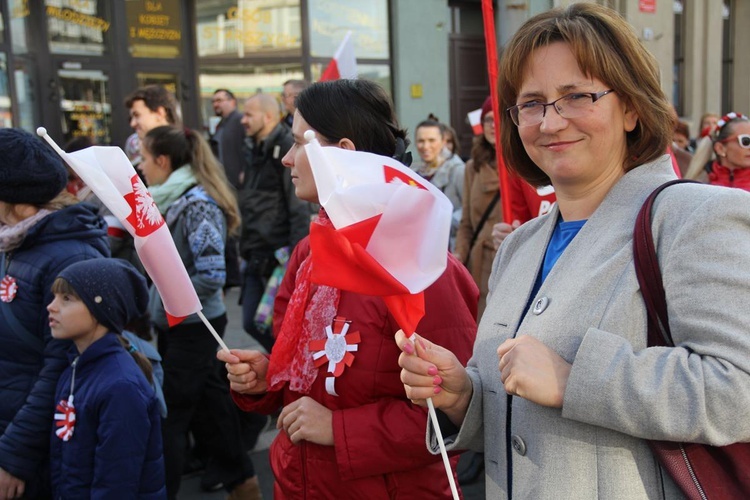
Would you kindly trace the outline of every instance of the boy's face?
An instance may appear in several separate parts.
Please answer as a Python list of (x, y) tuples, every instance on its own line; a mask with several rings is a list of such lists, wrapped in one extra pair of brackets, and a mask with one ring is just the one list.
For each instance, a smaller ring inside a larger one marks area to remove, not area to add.
[(130, 125), (141, 140), (151, 129), (165, 125), (169, 125), (165, 108), (160, 106), (154, 112), (147, 107), (144, 100), (134, 100), (130, 109)]
[(98, 323), (86, 306), (81, 300), (69, 294), (60, 294), (56, 293), (54, 299), (47, 307), (49, 314), (49, 321), (52, 337), (56, 339), (65, 339), (72, 340), (76, 345), (79, 352), (83, 352), (87, 347), (107, 333), (108, 329)]

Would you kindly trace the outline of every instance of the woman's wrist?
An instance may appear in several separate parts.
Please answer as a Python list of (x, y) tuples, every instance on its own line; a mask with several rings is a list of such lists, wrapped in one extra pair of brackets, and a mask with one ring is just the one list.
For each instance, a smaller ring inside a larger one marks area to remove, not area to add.
[(461, 426), (464, 420), (473, 395), (473, 383), (468, 375), (464, 370), (465, 382), (463, 389), (458, 393), (458, 397), (455, 403), (449, 406), (441, 407), (441, 411), (450, 419), (453, 424), (459, 427)]

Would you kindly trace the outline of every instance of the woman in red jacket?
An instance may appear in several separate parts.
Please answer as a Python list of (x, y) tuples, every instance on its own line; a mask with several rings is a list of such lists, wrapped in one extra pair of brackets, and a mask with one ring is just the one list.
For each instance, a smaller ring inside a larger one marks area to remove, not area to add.
[[(296, 246), (275, 302), (274, 328), (277, 338), (270, 359), (256, 351), (233, 350), (231, 354), (220, 352), (217, 357), (227, 363), (234, 401), (244, 410), (271, 414), (283, 406), (277, 426), (281, 430), (270, 449), (271, 466), (275, 476), (275, 498), (357, 498), (446, 498), (451, 494), (441, 459), (425, 451), (424, 440), (427, 417), (426, 409), (413, 405), (406, 397), (399, 377), (398, 348), (392, 338), (399, 327), (380, 297), (363, 295), (310, 283), (310, 246), (307, 237)], [(362, 80), (342, 80), (314, 84), (299, 95), (293, 125), (295, 144), (282, 161), (291, 171), (297, 197), (317, 204), (317, 190), (303, 145), (306, 130), (313, 130), (322, 145), (375, 153), (402, 160), (406, 147), (405, 132), (398, 126), (389, 97), (377, 84)], [(464, 364), (469, 359), (475, 337), (478, 290), (469, 273), (450, 255), (445, 273), (425, 291), (425, 316), (416, 329), (422, 337), (450, 344)], [(324, 331), (329, 328), (336, 334), (346, 329), (348, 338), (357, 346), (353, 360), (335, 380), (335, 388), (326, 383), (327, 364), (315, 368), (316, 346), (309, 341), (325, 337)], [(330, 224), (323, 210), (315, 223)]]
[(720, 119), (717, 125), (713, 142), (713, 149), (717, 158), (708, 168), (708, 182), (714, 185), (734, 187), (750, 191), (750, 120), (744, 115), (732, 112)]

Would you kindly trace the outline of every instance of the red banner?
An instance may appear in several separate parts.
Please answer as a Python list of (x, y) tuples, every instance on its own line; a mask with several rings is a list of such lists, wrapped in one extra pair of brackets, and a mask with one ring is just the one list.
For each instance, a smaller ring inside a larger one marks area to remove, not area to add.
[(499, 99), (497, 86), (498, 74), (498, 59), (492, 0), (482, 0), (483, 25), (486, 45), (490, 92), (494, 120), (496, 141), (495, 146), (503, 215), (503, 221), (512, 224), (512, 203), (507, 169), (503, 159), (500, 141), (500, 123), (502, 110), (499, 109)]

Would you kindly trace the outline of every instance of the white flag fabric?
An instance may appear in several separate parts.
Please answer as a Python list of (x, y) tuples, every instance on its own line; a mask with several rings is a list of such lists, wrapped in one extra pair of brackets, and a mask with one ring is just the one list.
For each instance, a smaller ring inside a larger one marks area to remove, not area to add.
[[(447, 253), (453, 205), (441, 191), (395, 159), (370, 153), (321, 146), (315, 138), (305, 146), (320, 200), (335, 229), (313, 224), (311, 235), (314, 281), (344, 289), (372, 295), (395, 296), (408, 301), (407, 295), (420, 294), (441, 276), (447, 265)], [(387, 299), (388, 306), (398, 321), (401, 314), (400, 326), (410, 335), (420, 318), (418, 308), (397, 313)], [(313, 132), (308, 132), (306, 138), (314, 138)]]
[(357, 65), (353, 42), (351, 39), (352, 32), (348, 31), (335, 53), (333, 58), (322, 73), (319, 81), (328, 81), (342, 79), (357, 79)]
[(474, 134), (475, 135), (481, 135), (483, 132), (483, 127), (481, 121), (481, 115), (482, 109), (480, 108), (467, 113), (467, 118)]
[(134, 238), (135, 248), (146, 270), (156, 287), (163, 301), (170, 325), (176, 325), (186, 317), (201, 310), (202, 306), (188, 274), (180, 257), (168, 228), (148, 190), (139, 177), (124, 152), (119, 147), (95, 146), (71, 153), (66, 153), (54, 145), (56, 151), (106, 206)]

